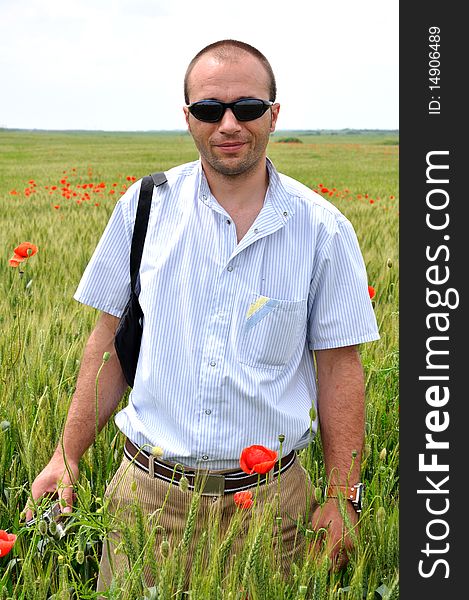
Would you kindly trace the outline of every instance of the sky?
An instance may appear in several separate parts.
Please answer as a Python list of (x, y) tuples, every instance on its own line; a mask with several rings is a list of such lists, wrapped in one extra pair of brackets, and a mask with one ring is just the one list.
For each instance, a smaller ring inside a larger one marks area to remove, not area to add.
[(195, 54), (206, 45), (220, 39), (233, 38), (255, 45), (269, 60), (275, 73), (281, 110), (277, 129), (290, 130), (321, 129), (398, 129), (399, 0), (393, 0), (308, 0), (240, 0), (233, 2), (208, 0), (0, 0), (0, 65), (2, 88), (0, 95), (0, 127), (34, 129), (73, 129), (119, 131), (180, 130), (186, 128), (182, 108), (184, 103), (182, 82), (187, 65)]

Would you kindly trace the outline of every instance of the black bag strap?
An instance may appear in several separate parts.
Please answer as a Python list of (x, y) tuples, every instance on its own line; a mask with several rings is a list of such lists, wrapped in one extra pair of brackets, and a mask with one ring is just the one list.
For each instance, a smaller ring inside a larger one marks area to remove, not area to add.
[(143, 177), (141, 185), (132, 239), (130, 258), (131, 289), (137, 294), (136, 288), (144, 245), (148, 223), (154, 186), (158, 187), (167, 181), (164, 172), (159, 172)]

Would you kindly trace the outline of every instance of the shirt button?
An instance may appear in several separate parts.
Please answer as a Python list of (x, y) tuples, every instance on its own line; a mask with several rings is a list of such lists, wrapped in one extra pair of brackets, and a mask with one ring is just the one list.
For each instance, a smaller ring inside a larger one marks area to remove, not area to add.
[(207, 461), (209, 459), (208, 455), (203, 455), (202, 458), (202, 460)]
[(212, 360), (210, 363), (210, 366), (215, 367), (216, 365), (216, 361)]
[(212, 411), (210, 410), (212, 409), (206, 409), (205, 412), (206, 415), (210, 415)]
[(227, 271), (231, 272), (233, 269), (233, 265), (232, 267), (231, 265), (227, 267)]
[(256, 234), (259, 232), (258, 228), (255, 228), (254, 231), (255, 235)]
[(231, 225), (231, 220), (229, 219), (226, 220), (227, 225)]
[(283, 212), (283, 216), (286, 217), (288, 216), (288, 214), (285, 210), (285, 212)]

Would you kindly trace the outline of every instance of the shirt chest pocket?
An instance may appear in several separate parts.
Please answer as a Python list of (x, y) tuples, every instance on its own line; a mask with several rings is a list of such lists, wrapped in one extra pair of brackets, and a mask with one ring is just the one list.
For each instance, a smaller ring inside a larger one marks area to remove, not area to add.
[(240, 342), (239, 361), (253, 367), (280, 369), (291, 359), (299, 344), (304, 345), (306, 325), (307, 300), (294, 301), (280, 300), (258, 295), (254, 295), (246, 315)]

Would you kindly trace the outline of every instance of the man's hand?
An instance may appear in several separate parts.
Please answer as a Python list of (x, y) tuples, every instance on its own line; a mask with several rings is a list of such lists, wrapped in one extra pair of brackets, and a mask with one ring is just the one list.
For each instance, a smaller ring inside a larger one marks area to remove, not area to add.
[[(358, 532), (357, 527), (358, 515), (350, 502), (345, 499), (340, 505), (338, 499), (330, 498), (323, 505), (318, 507), (312, 517), (312, 525), (314, 532), (324, 528), (325, 534), (319, 536), (315, 543), (312, 544), (311, 550), (316, 553), (320, 552), (322, 542), (324, 543), (333, 568), (339, 570), (347, 565), (349, 558), (348, 553), (353, 549), (353, 541)], [(342, 514), (345, 509), (346, 514)]]
[[(78, 465), (69, 463), (66, 466), (62, 457), (54, 455), (48, 464), (36, 478), (32, 485), (31, 490), (32, 499), (36, 502), (44, 496), (49, 495), (58, 497), (62, 513), (67, 513), (72, 511), (73, 501), (74, 497), (73, 492), (73, 484), (77, 481), (79, 473)], [(28, 521), (33, 517), (33, 509), (31, 500), (29, 500), (24, 509), (25, 515), (25, 520)]]
[[(358, 350), (355, 346), (316, 351), (318, 379), (318, 403), (319, 427), (323, 449), (328, 484), (342, 486), (360, 481), (361, 456), (364, 437), (365, 393), (363, 370)], [(314, 529), (323, 528), (327, 531), (325, 538), (326, 547), (336, 569), (341, 568), (348, 563), (347, 553), (352, 547), (358, 516), (351, 502), (345, 499), (328, 498), (324, 505), (315, 511), (312, 524)]]
[[(46, 495), (56, 495), (64, 506), (60, 508), (63, 512), (70, 512), (73, 504), (73, 484), (77, 481), (79, 473), (78, 465), (82, 456), (95, 440), (97, 418), (99, 422), (99, 431), (105, 425), (116, 408), (127, 386), (114, 346), (114, 338), (119, 319), (107, 313), (102, 313), (87, 342), (82, 360), (76, 388), (68, 413), (62, 439), (51, 460), (33, 482), (31, 493), (34, 502)], [(101, 366), (105, 352), (109, 352), (110, 358), (100, 375), (98, 401), (96, 403), (96, 379)], [(31, 499), (25, 508), (27, 521), (32, 517)]]

